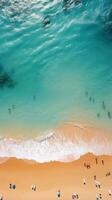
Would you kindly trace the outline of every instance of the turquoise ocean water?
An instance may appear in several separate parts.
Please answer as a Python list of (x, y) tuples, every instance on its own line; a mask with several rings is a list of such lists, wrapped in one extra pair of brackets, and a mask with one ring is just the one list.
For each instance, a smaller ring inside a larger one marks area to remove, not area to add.
[[(76, 6), (72, 3), (64, 1), (24, 0), (2, 0), (0, 3), (0, 134), (6, 136), (8, 130), (11, 135), (11, 130), (27, 130), (19, 133), (32, 136), (32, 130), (35, 130), (35, 135), (37, 130), (47, 130), (71, 120), (82, 123), (85, 122), (92, 124), (94, 126), (108, 129), (112, 129), (112, 42), (112, 5), (111, 0), (82, 0), (82, 3)], [(48, 26), (45, 25), (47, 19)]]

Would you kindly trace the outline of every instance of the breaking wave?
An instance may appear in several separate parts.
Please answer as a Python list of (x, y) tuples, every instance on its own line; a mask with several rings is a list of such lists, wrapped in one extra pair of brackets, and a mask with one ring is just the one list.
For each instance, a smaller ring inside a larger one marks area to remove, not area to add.
[(48, 162), (53, 161), (69, 162), (77, 159), (81, 156), (87, 153), (92, 153), (96, 155), (111, 155), (112, 153), (112, 141), (109, 135), (105, 136), (107, 134), (103, 134), (100, 130), (93, 128), (84, 126), (67, 124), (57, 130), (53, 131), (52, 131), (46, 135), (46, 136), (33, 139), (17, 140), (10, 138), (1, 138), (0, 143), (0, 157), (6, 157), (4, 158), (15, 157), (21, 159), (33, 160), (40, 163)]

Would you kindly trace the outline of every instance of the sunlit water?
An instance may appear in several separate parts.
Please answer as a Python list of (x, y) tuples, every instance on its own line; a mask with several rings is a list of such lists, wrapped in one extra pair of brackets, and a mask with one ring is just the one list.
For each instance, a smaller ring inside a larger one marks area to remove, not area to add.
[[(112, 12), (111, 1), (107, 0), (82, 0), (82, 3), (77, 6), (73, 5), (64, 10), (64, 5), (62, 1), (24, 0), (2, 0), (0, 4), (0, 69), (7, 73), (15, 83), (14, 87), (9, 88), (6, 84), (0, 88), (0, 134), (6, 136), (8, 132), (11, 136), (11, 131), (16, 134), (16, 130), (21, 130), (18, 134), (33, 135), (33, 129), (36, 135), (39, 130), (45, 131), (54, 127), (58, 126), (66, 121), (77, 121), (81, 123), (86, 122), (98, 127), (110, 129), (112, 128), (112, 121), (111, 117), (112, 109)], [(47, 17), (50, 21), (48, 27), (44, 26), (44, 18)], [(104, 109), (102, 104), (103, 100), (106, 108)]]

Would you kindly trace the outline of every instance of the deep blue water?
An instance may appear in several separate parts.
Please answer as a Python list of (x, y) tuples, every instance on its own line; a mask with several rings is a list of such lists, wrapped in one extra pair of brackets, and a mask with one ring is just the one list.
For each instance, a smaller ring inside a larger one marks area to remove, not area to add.
[[(8, 77), (6, 82), (0, 82), (0, 134), (6, 134), (6, 129), (8, 129), (10, 134), (12, 130), (25, 129), (27, 134), (33, 134), (32, 130), (44, 129), (45, 130), (59, 125), (67, 121), (74, 120), (82, 123), (86, 122), (98, 127), (112, 128), (112, 48), (112, 3), (108, 0), (82, 0), (82, 3), (77, 6), (67, 4), (67, 8), (65, 11), (64, 2), (60, 1), (26, 0), (2, 0), (0, 4), (0, 75), (1, 79), (7, 75)], [(46, 16), (49, 24), (46, 28), (44, 20)], [(9, 87), (10, 82), (15, 84), (11, 87)], [(105, 106), (102, 105), (104, 101)]]

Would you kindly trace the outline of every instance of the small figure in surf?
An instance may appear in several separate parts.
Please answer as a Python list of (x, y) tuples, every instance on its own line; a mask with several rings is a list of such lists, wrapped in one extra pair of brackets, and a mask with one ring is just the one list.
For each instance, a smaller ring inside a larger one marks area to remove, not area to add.
[(89, 95), (87, 90), (85, 93), (86, 97), (87, 96)]
[(106, 108), (105, 102), (103, 100), (102, 105), (103, 110), (107, 109)]
[(45, 16), (43, 19), (43, 25), (44, 27), (48, 27), (51, 23), (50, 17), (49, 16)]
[(93, 97), (92, 99), (93, 105), (95, 103), (95, 99)]
[(13, 103), (12, 107), (13, 111), (15, 109), (15, 105)]
[(36, 95), (33, 95), (33, 99), (35, 102), (36, 98)]
[(108, 112), (107, 115), (108, 113), (108, 118), (111, 119), (112, 117), (111, 112), (109, 110)]
[(100, 118), (101, 117), (100, 113), (97, 113), (97, 118)]
[(90, 103), (92, 101), (92, 97), (90, 95), (89, 99)]
[(8, 111), (10, 115), (11, 113), (11, 108), (8, 108)]

